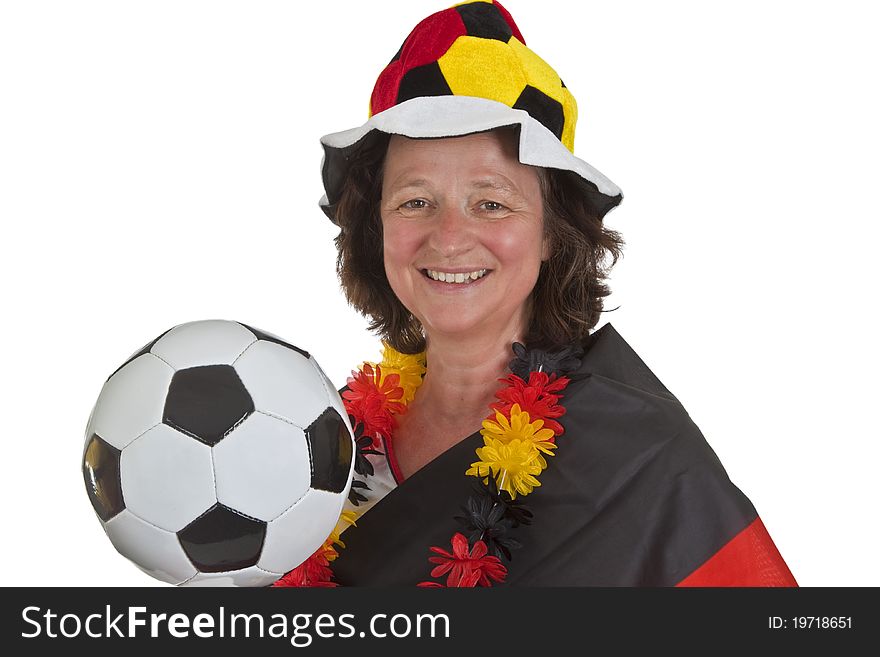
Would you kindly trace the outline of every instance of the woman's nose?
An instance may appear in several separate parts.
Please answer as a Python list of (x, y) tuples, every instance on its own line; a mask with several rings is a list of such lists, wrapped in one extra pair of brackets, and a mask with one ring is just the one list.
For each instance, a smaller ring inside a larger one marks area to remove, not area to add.
[(432, 247), (439, 253), (447, 257), (453, 257), (470, 249), (473, 245), (474, 239), (472, 223), (466, 213), (462, 208), (447, 205), (440, 209), (435, 218), (436, 220), (430, 238)]

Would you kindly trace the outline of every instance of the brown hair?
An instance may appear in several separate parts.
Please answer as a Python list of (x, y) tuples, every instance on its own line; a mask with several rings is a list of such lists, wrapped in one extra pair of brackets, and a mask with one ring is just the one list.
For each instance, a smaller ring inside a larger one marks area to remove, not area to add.
[[(603, 312), (603, 299), (611, 293), (605, 281), (608, 272), (621, 255), (624, 242), (620, 234), (603, 226), (601, 215), (591, 200), (592, 190), (576, 173), (561, 170), (538, 168), (544, 207), (544, 230), (549, 239), (550, 258), (542, 264), (532, 295), (532, 312), (526, 342), (529, 346), (554, 347), (585, 340)], [(384, 270), (382, 225), (380, 209), (384, 162), (390, 135), (374, 130), (364, 138), (348, 157), (346, 178), (338, 202), (328, 209), (341, 230), (334, 240), (338, 251), (337, 272), (348, 302), (370, 320), (369, 328), (400, 352), (417, 353), (425, 349), (425, 337), (420, 323), (401, 303), (391, 288)]]

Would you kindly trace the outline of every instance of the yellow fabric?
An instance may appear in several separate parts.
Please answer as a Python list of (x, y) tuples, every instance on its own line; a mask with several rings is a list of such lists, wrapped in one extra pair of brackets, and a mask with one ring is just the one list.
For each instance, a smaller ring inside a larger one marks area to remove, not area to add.
[(569, 151), (574, 152), (575, 127), (578, 117), (578, 111), (576, 102), (574, 97), (566, 87), (561, 88), (563, 99), (563, 110), (565, 118), (561, 140)]
[(467, 36), (460, 36), (438, 61), (441, 71), (454, 95), (481, 97), (501, 102), (512, 107), (528, 82), (519, 59), (509, 45), (498, 40)]
[(560, 78), (556, 72), (542, 59), (530, 49), (519, 41), (516, 37), (512, 35), (507, 44), (517, 57), (526, 77), (528, 84), (538, 89), (558, 102), (563, 103), (563, 98)]
[(563, 109), (564, 122), (561, 140), (568, 150), (573, 152), (577, 109), (576, 101), (568, 89), (563, 87), (559, 75), (547, 63), (514, 36), (506, 43), (497, 40), (461, 35), (438, 61), (441, 71), (454, 95), (482, 97), (501, 102), (511, 107), (515, 104), (526, 85), (534, 87), (560, 103)]

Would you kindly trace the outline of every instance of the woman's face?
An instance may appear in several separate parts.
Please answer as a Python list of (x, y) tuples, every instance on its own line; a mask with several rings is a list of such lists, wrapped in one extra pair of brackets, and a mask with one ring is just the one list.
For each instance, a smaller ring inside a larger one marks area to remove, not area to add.
[(518, 162), (516, 136), (506, 131), (494, 131), (460, 137), (437, 139), (412, 139), (395, 135), (390, 140), (385, 163), (381, 205), (385, 272), (394, 292), (425, 328), (427, 335), (474, 336), (486, 333), (515, 339), (526, 329), (527, 301), (537, 279), (541, 262), (548, 254), (543, 232), (543, 203), (537, 170)]

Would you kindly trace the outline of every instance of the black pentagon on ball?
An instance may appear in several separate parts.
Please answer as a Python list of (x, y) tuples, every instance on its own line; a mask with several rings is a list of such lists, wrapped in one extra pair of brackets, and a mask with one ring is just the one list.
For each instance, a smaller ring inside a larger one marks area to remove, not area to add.
[(522, 92), (512, 107), (516, 109), (521, 109), (526, 111), (533, 117), (561, 139), (563, 131), (565, 118), (562, 104), (531, 85), (527, 85)]
[(460, 5), (456, 7), (469, 36), (498, 40), (507, 43), (513, 33), (511, 29), (500, 12), (494, 4), (483, 2), (474, 2), (464, 5)]
[(335, 409), (327, 408), (305, 431), (310, 451), (312, 464), (312, 488), (338, 493), (343, 491), (347, 483), (353, 456), (352, 440), (343, 419)]
[(210, 446), (214, 446), (236, 426), (255, 410), (252, 399), (234, 368), (229, 365), (211, 365), (190, 368), (177, 371), (172, 378), (166, 398), (163, 414), (164, 423)]
[(266, 523), (247, 516), (218, 503), (176, 534), (185, 553), (195, 567), (201, 572), (225, 572), (243, 569), (255, 565), (261, 554), (266, 533)]
[(242, 326), (246, 328), (254, 334), (257, 339), (274, 343), (288, 348), (300, 354), (306, 358), (310, 358), (310, 353), (275, 336), (271, 335), (245, 324), (238, 322)]
[(122, 511), (125, 507), (120, 474), (120, 460), (121, 452), (101, 438), (97, 434), (93, 434), (89, 440), (84, 451), (82, 469), (85, 484), (89, 498), (95, 511), (105, 523)]

